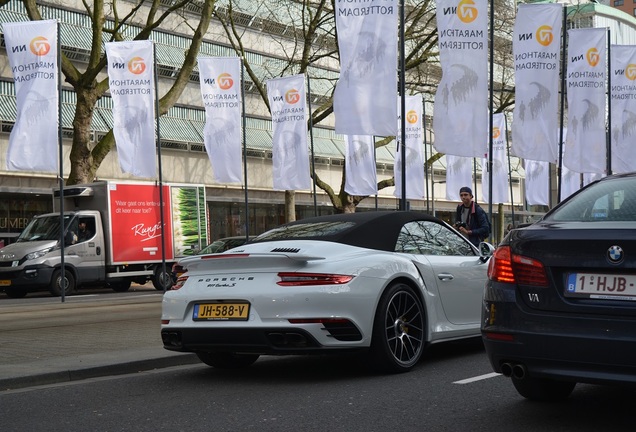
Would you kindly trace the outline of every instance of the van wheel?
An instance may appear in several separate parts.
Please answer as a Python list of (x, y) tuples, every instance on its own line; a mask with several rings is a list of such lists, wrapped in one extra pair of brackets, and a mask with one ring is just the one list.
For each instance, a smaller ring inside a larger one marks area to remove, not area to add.
[(173, 284), (173, 280), (170, 271), (172, 264), (166, 264), (166, 271), (164, 272), (161, 265), (156, 266), (152, 279), (152, 283), (156, 290), (164, 291), (165, 290), (169, 290)]
[(64, 294), (69, 295), (74, 292), (76, 288), (75, 283), (75, 279), (71, 271), (65, 269), (65, 274), (64, 281), (62, 281), (61, 270), (58, 269), (54, 271), (51, 283), (49, 290), (53, 296), (62, 296), (62, 286), (64, 286)]

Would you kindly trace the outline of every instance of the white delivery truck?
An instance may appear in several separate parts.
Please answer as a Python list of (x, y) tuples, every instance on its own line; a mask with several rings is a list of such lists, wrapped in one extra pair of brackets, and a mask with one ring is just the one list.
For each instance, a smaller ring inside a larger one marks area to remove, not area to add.
[[(181, 257), (195, 253), (207, 244), (207, 223), (204, 185), (163, 184), (161, 198), (159, 185), (154, 183), (101, 181), (93, 183), (64, 187), (64, 214), (60, 214), (60, 190), (54, 190), (54, 208), (57, 212), (35, 216), (21, 233), (16, 242), (0, 249), (0, 288), (10, 297), (19, 298), (31, 291), (48, 290), (54, 295), (69, 294), (79, 287), (96, 286), (109, 286), (116, 291), (127, 291), (133, 281), (142, 284), (150, 280), (156, 289), (162, 290), (172, 284), (171, 267)], [(60, 228), (62, 219), (64, 232), (64, 280), (61, 269)], [(160, 211), (160, 198), (163, 200), (163, 226)]]

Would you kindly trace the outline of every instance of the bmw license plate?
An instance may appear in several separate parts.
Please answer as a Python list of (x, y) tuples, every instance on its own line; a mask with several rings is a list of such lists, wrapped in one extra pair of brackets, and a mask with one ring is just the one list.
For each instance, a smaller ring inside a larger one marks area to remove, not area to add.
[(0, 286), (10, 286), (11, 284), (11, 280), (0, 280)]
[(195, 304), (193, 314), (193, 320), (240, 320), (244, 321), (248, 319), (249, 315), (249, 303), (201, 303), (199, 304)]
[(565, 295), (571, 297), (582, 297), (600, 299), (609, 299), (636, 300), (636, 275), (599, 274), (597, 273), (572, 273), (568, 275), (567, 280)]

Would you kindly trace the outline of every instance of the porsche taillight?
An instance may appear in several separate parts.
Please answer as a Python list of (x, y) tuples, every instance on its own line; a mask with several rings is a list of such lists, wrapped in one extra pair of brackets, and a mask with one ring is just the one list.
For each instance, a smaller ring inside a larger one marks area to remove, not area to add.
[(493, 281), (505, 283), (539, 286), (548, 286), (548, 281), (545, 269), (542, 263), (535, 259), (512, 253), (510, 246), (503, 246), (496, 249), (489, 264), (488, 273), (488, 278)]
[(353, 279), (353, 276), (336, 274), (308, 273), (279, 272), (277, 276), (281, 279), (276, 283), (281, 286), (300, 286), (323, 285), (338, 285), (347, 283)]

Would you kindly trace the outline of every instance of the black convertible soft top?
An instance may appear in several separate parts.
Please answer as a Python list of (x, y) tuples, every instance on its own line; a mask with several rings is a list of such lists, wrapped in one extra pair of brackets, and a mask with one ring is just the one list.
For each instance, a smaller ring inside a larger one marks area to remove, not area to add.
[[(398, 235), (404, 224), (416, 220), (441, 222), (439, 219), (422, 212), (410, 211), (367, 211), (357, 213), (339, 214), (307, 218), (287, 224), (259, 236), (255, 241), (294, 240), (302, 239), (307, 240), (317, 240), (328, 241), (366, 248), (385, 251), (394, 251)], [(294, 227), (313, 225), (338, 222), (345, 224), (345, 228), (331, 232), (318, 235), (299, 235)], [(289, 227), (289, 236), (284, 235)], [(277, 232), (272, 236), (267, 234)]]

